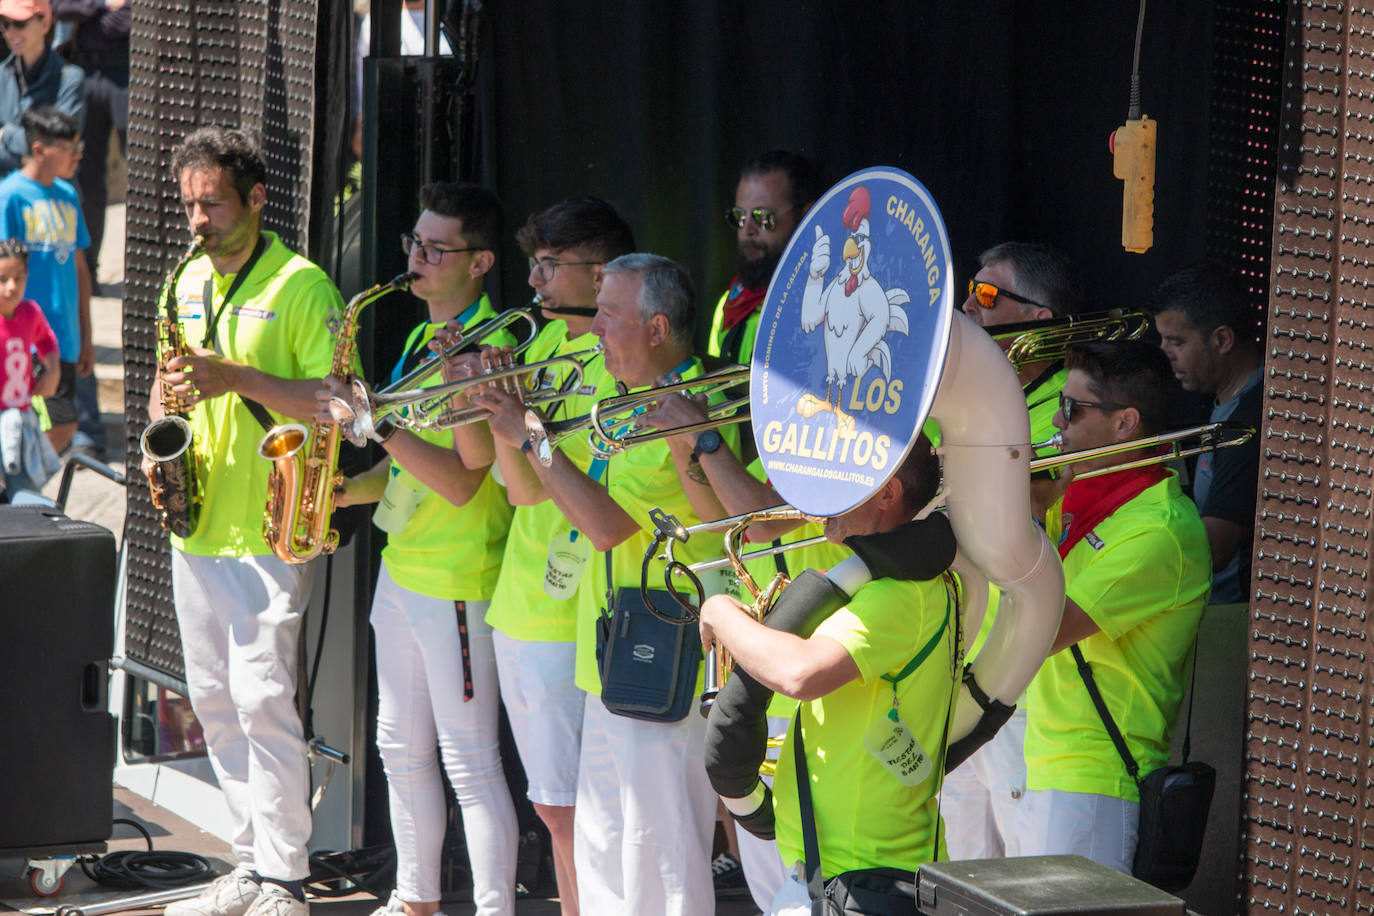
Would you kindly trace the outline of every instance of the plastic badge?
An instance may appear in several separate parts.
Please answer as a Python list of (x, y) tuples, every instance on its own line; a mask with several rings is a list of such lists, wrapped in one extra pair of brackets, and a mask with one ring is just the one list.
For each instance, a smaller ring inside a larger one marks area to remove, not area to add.
[[(403, 531), (427, 492), (422, 489), (415, 489), (409, 482), (414, 479), (406, 475), (393, 474), (389, 479), (379, 504), (373, 515), (373, 524), (382, 531), (393, 534)], [(415, 486), (422, 486), (419, 482), (415, 480)]]
[(896, 713), (895, 709), (874, 722), (865, 733), (863, 740), (864, 747), (883, 767), (905, 786), (913, 787), (919, 785), (931, 776), (933, 769), (933, 762), (930, 756)]
[(576, 592), (591, 553), (590, 540), (574, 530), (554, 538), (550, 545), (544, 580), (544, 590), (551, 598), (562, 600), (570, 599)]

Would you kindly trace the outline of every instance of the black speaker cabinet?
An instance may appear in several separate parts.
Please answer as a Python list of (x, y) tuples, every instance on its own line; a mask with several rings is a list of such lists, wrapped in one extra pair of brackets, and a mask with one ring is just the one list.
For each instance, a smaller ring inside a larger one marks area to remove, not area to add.
[(114, 718), (107, 712), (107, 664), (113, 650), (113, 616), (116, 574), (116, 551), (113, 533), (99, 526), (69, 518), (53, 508), (0, 505), (0, 686), (4, 751), (0, 756), (0, 851), (104, 842), (112, 833), (112, 783), (115, 748)]
[(1079, 856), (1062, 855), (930, 863), (918, 871), (918, 911), (926, 916), (1087, 916), (1128, 913), (1132, 916), (1185, 916), (1185, 902), (1136, 879)]

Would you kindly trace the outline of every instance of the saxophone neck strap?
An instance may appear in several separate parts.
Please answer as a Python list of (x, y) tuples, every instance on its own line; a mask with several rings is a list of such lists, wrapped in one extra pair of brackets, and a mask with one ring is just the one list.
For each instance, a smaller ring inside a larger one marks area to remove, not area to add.
[[(213, 310), (213, 316), (207, 323), (204, 336), (201, 343), (202, 348), (212, 348), (218, 352), (217, 328), (222, 315), (234, 295), (242, 285), (267, 247), (267, 238), (260, 231), (255, 245), (248, 259), (236, 274), (219, 306)], [(206, 279), (203, 291), (203, 302), (208, 316), (214, 303), (214, 274), (212, 269), (211, 275)]]
[[(259, 232), (257, 241), (248, 259), (234, 277), (222, 301), (214, 311), (213, 316), (207, 324), (202, 343), (202, 348), (211, 348), (217, 353), (222, 353), (218, 343), (217, 330), (220, 319), (232, 298), (244, 282), (267, 247), (267, 238)], [(267, 410), (260, 402), (244, 396), (240, 392), (238, 396), (257, 422), (261, 425), (264, 431), (271, 431), (276, 424)], [(213, 270), (211, 276), (206, 279), (203, 291), (203, 303), (208, 315), (214, 300)]]

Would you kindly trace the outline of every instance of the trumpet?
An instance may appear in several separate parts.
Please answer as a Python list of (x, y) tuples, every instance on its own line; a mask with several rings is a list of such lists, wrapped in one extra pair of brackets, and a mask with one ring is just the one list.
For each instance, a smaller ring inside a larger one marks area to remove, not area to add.
[[(442, 374), (444, 362), (467, 348), (490, 340), (518, 321), (526, 321), (529, 333), (511, 350), (513, 354), (520, 354), (533, 342), (539, 330), (534, 308), (540, 302), (537, 297), (529, 306), (504, 312), (490, 319), (463, 335), (435, 359), (428, 360), (390, 385), (374, 392), (362, 379), (353, 379), (351, 399), (331, 398), (331, 413), (345, 436), (353, 444), (359, 446), (374, 435), (377, 423), (389, 418), (398, 425), (421, 429), (443, 428), (435, 420), (454, 396), (475, 384), (471, 378), (425, 387), (430, 380)], [(406, 408), (411, 408), (412, 417), (401, 419)]]
[(1021, 322), (1002, 325), (990, 329), (991, 336), (1000, 343), (1009, 342), (1006, 353), (1008, 360), (1017, 367), (1034, 362), (1062, 359), (1071, 345), (1085, 342), (1139, 339), (1149, 327), (1149, 318), (1142, 313), (1114, 309), (1104, 311), (1063, 317), (1044, 321)]
[(566, 437), (587, 430), (594, 452), (603, 456), (614, 454), (643, 443), (679, 435), (694, 433), (750, 420), (747, 395), (730, 398), (708, 406), (706, 420), (699, 423), (663, 429), (653, 429), (637, 424), (637, 417), (655, 403), (672, 394), (689, 392), (693, 394), (711, 396), (748, 383), (749, 367), (737, 365), (721, 368), (686, 381), (679, 381), (633, 393), (606, 398), (595, 403), (587, 415), (547, 424), (533, 411), (526, 414), (526, 431), (541, 463), (546, 467), (551, 465), (553, 449)]

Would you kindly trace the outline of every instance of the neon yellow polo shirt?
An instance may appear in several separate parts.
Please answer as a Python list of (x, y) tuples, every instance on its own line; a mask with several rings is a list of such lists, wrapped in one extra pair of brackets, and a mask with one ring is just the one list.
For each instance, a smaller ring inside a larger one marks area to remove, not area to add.
[[(389, 535), (381, 558), (395, 582), (418, 594), (448, 600), (481, 601), (490, 599), (495, 587), (512, 512), (502, 487), (488, 473), (470, 499), (459, 507), (429, 489), (393, 458), (390, 468), (391, 478), (425, 494), (403, 530)], [(407, 341), (406, 354), (425, 348), (443, 323), (425, 323), (416, 328)], [(454, 448), (454, 431), (450, 429), (414, 431), (426, 443), (448, 449)], [(485, 293), (481, 296), (474, 313), (464, 322), (467, 330), (497, 315)], [(436, 373), (424, 387), (442, 384), (442, 374)], [(507, 339), (493, 341), (493, 345), (514, 342), (507, 334)]]
[(1030, 422), (1031, 443), (1045, 442), (1056, 433), (1057, 429), (1053, 424), (1053, 418), (1058, 409), (1058, 399), (1068, 375), (1067, 368), (1061, 368), (1034, 388), (1025, 393)]
[[(568, 536), (572, 526), (551, 498), (537, 504), (515, 508), (498, 582), (486, 618), (491, 627), (510, 637), (528, 641), (575, 642), (577, 631), (577, 595), (564, 599), (553, 598), (543, 589), (550, 543)], [(598, 398), (615, 395), (614, 380), (604, 369), (604, 359), (598, 355), (585, 367), (580, 391), (545, 412), (550, 422), (587, 415)], [(598, 337), (589, 333), (568, 341), (566, 323), (559, 319), (544, 327), (526, 352), (525, 361), (532, 364), (554, 356), (577, 353), (597, 345)], [(573, 434), (561, 440), (557, 448), (585, 474), (592, 460), (587, 434)], [(555, 386), (563, 384), (566, 372), (551, 373)], [(594, 558), (583, 572), (584, 580), (589, 574)]]
[[(326, 274), (311, 262), (291, 252), (272, 232), (262, 232), (269, 244), (220, 317), (217, 336), (219, 350), (228, 358), (285, 379), (322, 378), (330, 369), (335, 343), (330, 321), (339, 319), (342, 298)], [(265, 432), (237, 394), (227, 394), (198, 403), (190, 412), (198, 485), (203, 501), (196, 530), (187, 538), (172, 536), (171, 544), (189, 554), (213, 556), (270, 555), (262, 530), (271, 463), (257, 455), (257, 447)], [(198, 257), (187, 266), (176, 285), (177, 312), (188, 346), (200, 346), (208, 321), (203, 292), (207, 279), (213, 281), (214, 308), (219, 306), (236, 275), (215, 272), (208, 256)], [(269, 410), (276, 424), (289, 419)]]
[[(1172, 474), (1117, 509), (1074, 546), (1064, 561), (1067, 597), (1083, 609), (1102, 630), (1078, 644), (1143, 776), (1168, 762), (1170, 741), (1187, 678), (1187, 662), (1211, 583), (1210, 553), (1205, 531), (1194, 504), (1182, 494), (1176, 477)], [(1049, 657), (1031, 684), (1025, 751), (1029, 789), (1092, 793), (1136, 802), (1139, 794), (1096, 712), (1068, 649)]]
[[(912, 871), (938, 857), (935, 846), (946, 718), (954, 697), (955, 626), (952, 615), (957, 612), (941, 578), (925, 582), (877, 580), (866, 585), (848, 605), (824, 621), (816, 632), (841, 644), (859, 668), (859, 678), (816, 700), (801, 704), (800, 725), (804, 740), (823, 874), (828, 877), (854, 869), (884, 866)], [(924, 663), (896, 684), (896, 699), (902, 720), (936, 765), (926, 780), (908, 788), (882, 766), (864, 747), (864, 733), (893, 708), (894, 687), (880, 676), (898, 674), (937, 633), (941, 635)], [(794, 728), (790, 729), (779, 755), (774, 787), (777, 844), (785, 865), (804, 859), (794, 760)]]
[[(707, 346), (708, 355), (720, 358), (725, 336), (730, 332), (724, 327), (724, 311), (729, 292), (728, 287), (718, 301), (714, 313)], [(741, 339), (738, 362), (744, 365), (750, 365), (762, 308), (762, 302), (744, 320), (745, 328)]]
[[(658, 507), (673, 515), (686, 526), (700, 521), (685, 495), (665, 439), (640, 444), (612, 456), (600, 481), (607, 486), (610, 496), (641, 528), (611, 551), (613, 581), (616, 587), (640, 588), (643, 558), (654, 537), (649, 511)], [(600, 695), (600, 680), (596, 662), (596, 620), (605, 604), (607, 592), (605, 554), (594, 551), (578, 590), (577, 643), (575, 684), (590, 693)], [(690, 563), (723, 555), (720, 536), (698, 534), (674, 553), (679, 561)], [(663, 587), (665, 563), (658, 559), (650, 564), (648, 584), (650, 589)], [(738, 454), (738, 428), (733, 425), (719, 428), (724, 445)], [(690, 367), (680, 375), (686, 381), (702, 374), (701, 362), (694, 357)], [(696, 690), (702, 686), (700, 673)]]

